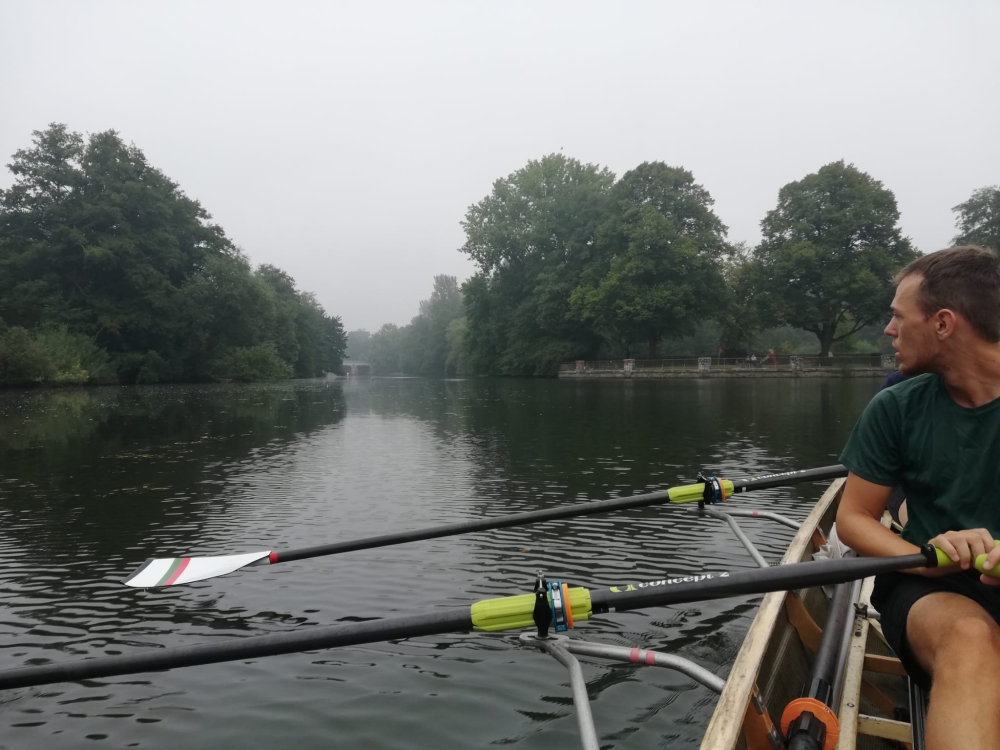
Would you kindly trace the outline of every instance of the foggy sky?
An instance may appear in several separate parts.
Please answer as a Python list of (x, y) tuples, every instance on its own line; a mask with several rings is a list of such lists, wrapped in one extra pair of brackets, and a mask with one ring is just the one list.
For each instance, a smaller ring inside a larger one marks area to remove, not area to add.
[[(488, 195), (493, 181), (552, 151), (606, 166), (619, 175), (647, 159), (687, 167), (711, 193), (732, 240), (758, 241), (760, 219), (774, 206), (779, 187), (839, 158), (855, 164), (896, 192), (904, 231), (924, 253), (946, 246), (955, 233), (952, 208), (977, 188), (1000, 183), (1000, 49), (1000, 2), (583, 3), (501, 2), (312, 3), (184, 2), (32, 2), (0, 0), (0, 158), (30, 145), (30, 133), (56, 120), (85, 133), (114, 128), (207, 209), (254, 263), (273, 263), (285, 269), (349, 329), (408, 323), (440, 272), (467, 278), (474, 268), (457, 250), (464, 241), (460, 223), (469, 205)], [(11, 174), (2, 170), (0, 187), (10, 186)]]

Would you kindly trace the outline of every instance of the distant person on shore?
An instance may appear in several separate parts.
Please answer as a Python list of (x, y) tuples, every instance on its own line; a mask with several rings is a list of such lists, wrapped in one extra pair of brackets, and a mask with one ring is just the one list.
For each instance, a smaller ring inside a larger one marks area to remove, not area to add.
[(768, 349), (768, 359), (772, 360), (773, 364), (776, 366), (778, 365), (778, 361), (773, 348)]

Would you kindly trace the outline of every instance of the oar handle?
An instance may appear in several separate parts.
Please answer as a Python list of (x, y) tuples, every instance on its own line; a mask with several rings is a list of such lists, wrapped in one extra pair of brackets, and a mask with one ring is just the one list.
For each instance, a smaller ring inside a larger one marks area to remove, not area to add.
[[(987, 569), (983, 566), (987, 558), (987, 554), (979, 554), (973, 562), (974, 569), (981, 573), (994, 578), (1000, 578), (1000, 565), (995, 565), (992, 569)], [(954, 567), (959, 564), (952, 560), (943, 550), (935, 547), (938, 567)], [(995, 545), (1000, 545), (1000, 540), (994, 540)]]

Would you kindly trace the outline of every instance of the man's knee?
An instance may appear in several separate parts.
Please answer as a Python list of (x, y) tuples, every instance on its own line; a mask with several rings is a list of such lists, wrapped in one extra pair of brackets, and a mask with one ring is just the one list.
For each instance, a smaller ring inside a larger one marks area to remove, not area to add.
[(993, 663), (1000, 662), (1000, 628), (995, 624), (979, 617), (969, 616), (959, 616), (942, 624), (935, 646), (933, 660), (936, 665), (953, 665), (956, 661), (969, 660)]

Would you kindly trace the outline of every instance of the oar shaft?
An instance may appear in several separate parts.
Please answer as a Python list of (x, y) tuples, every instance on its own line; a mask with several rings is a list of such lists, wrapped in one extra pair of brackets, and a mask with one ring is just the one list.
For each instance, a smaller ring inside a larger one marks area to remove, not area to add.
[(268, 656), (472, 630), (472, 622), (469, 607), (443, 609), (425, 614), (357, 622), (344, 625), (307, 628), (292, 632), (232, 639), (220, 642), (145, 651), (133, 654), (98, 658), (10, 670), (0, 673), (0, 690), (27, 687), (62, 682), (70, 682), (230, 661), (259, 658)]
[(911, 555), (881, 558), (853, 558), (807, 562), (745, 571), (736, 573), (706, 574), (677, 579), (667, 579), (629, 586), (590, 592), (594, 614), (708, 600), (817, 586), (831, 585), (904, 569), (937, 566), (937, 560), (923, 552)]
[[(472, 630), (472, 613), (469, 607), (440, 609), (426, 614), (357, 622), (345, 625), (303, 629), (291, 632), (243, 638), (214, 643), (10, 670), (0, 673), (0, 690), (70, 681), (75, 681), (236, 660)], [(859, 558), (794, 564), (731, 574), (717, 574), (697, 580), (676, 579), (650, 582), (616, 589), (589, 592), (594, 614), (682, 603), (840, 583), (881, 573), (920, 567), (933, 567), (938, 564), (932, 547), (929, 552), (892, 558)], [(529, 595), (506, 600), (534, 599)]]
[(734, 493), (740, 493), (763, 489), (785, 486), (799, 483), (824, 481), (847, 476), (848, 470), (845, 466), (839, 464), (822, 467), (771, 474), (752, 478), (732, 480), (734, 487)]
[[(292, 550), (272, 553), (270, 562), (284, 562), (451, 536), (549, 521), (644, 507), (670, 502), (670, 489), (655, 492), (576, 504), (554, 508), (462, 522), (431, 528), (383, 535)], [(739, 493), (811, 481), (824, 481), (847, 475), (847, 470), (842, 464), (806, 470), (787, 472), (746, 479), (733, 480), (734, 492)]]

